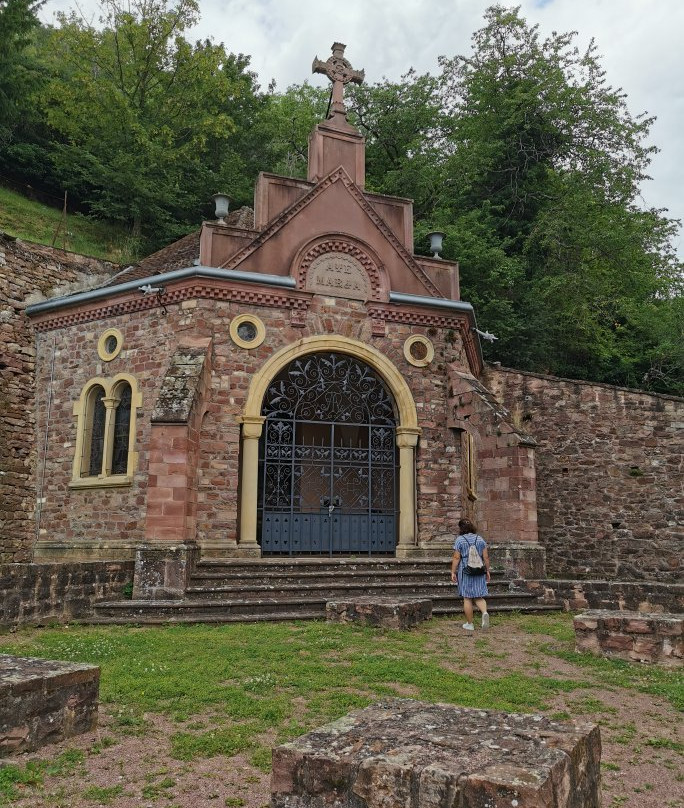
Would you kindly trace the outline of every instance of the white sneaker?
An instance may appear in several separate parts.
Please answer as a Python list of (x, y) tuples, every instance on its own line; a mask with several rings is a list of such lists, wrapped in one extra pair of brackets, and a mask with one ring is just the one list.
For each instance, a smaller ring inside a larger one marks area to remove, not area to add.
[(485, 629), (489, 627), (489, 614), (486, 612), (482, 614), (481, 621), (481, 625), (483, 629)]
[(472, 623), (464, 623), (462, 626), (463, 629), (467, 631), (474, 631), (474, 624)]

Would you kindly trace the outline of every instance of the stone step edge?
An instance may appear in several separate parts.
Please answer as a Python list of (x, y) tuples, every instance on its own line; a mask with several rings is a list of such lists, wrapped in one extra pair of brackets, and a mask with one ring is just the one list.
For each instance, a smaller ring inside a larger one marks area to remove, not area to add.
[[(146, 616), (138, 615), (129, 617), (121, 616), (110, 617), (105, 616), (78, 619), (78, 624), (97, 625), (155, 625), (181, 623), (186, 624), (209, 623), (236, 623), (281, 622), (304, 620), (325, 620), (325, 613), (321, 610), (297, 613), (277, 612), (254, 615), (232, 614), (180, 615), (169, 617), (150, 615)], [(524, 607), (518, 606), (502, 605), (489, 611), (494, 615), (504, 613), (518, 612), (524, 614), (561, 611), (557, 606), (533, 603)], [(453, 617), (460, 620), (464, 619), (460, 605), (452, 608), (445, 607), (433, 609), (433, 616), (442, 617)]]
[[(455, 586), (449, 581), (438, 581), (433, 583), (419, 582), (397, 582), (387, 583), (381, 586), (369, 586), (364, 582), (339, 583), (332, 587), (336, 590), (353, 590), (363, 588), (364, 594), (373, 592), (379, 594), (384, 594), (388, 590), (392, 590), (393, 596), (397, 590), (419, 590), (407, 592), (407, 596), (422, 597), (429, 597), (420, 590), (427, 589), (432, 590), (436, 589), (451, 590)], [(303, 586), (296, 584), (277, 585), (254, 585), (247, 587), (225, 585), (212, 587), (208, 586), (190, 586), (185, 591), (186, 597), (207, 594), (233, 594), (239, 597), (247, 593), (302, 592)], [(533, 594), (521, 589), (509, 590), (506, 582), (490, 582), (490, 595), (503, 593), (533, 595)], [(301, 597), (305, 597), (309, 592), (313, 594), (331, 589), (330, 584), (313, 584), (307, 586)], [(401, 591), (397, 593), (397, 596), (401, 596)]]
[[(115, 609), (138, 608), (142, 609), (161, 608), (189, 608), (195, 610), (205, 606), (214, 610), (223, 606), (228, 607), (251, 606), (266, 606), (270, 605), (280, 607), (289, 605), (318, 604), (326, 605), (327, 601), (345, 599), (345, 595), (322, 598), (299, 597), (295, 598), (265, 598), (252, 600), (234, 599), (230, 600), (208, 599), (190, 600), (186, 599), (170, 600), (126, 600), (101, 602), (94, 604), (94, 609)], [(520, 592), (518, 593), (490, 593), (488, 600), (496, 601), (511, 598), (528, 602), (536, 602), (537, 598), (532, 593)], [(412, 597), (417, 599), (446, 600), (462, 601), (458, 595), (433, 596), (416, 593)]]
[(449, 563), (452, 556), (448, 554), (426, 558), (397, 558), (392, 556), (354, 557), (350, 555), (342, 556), (331, 556), (327, 555), (313, 556), (286, 556), (288, 555), (256, 558), (211, 558), (203, 557), (197, 563), (197, 567), (228, 566), (272, 566), (280, 564), (286, 564), (297, 566), (332, 564), (346, 566), (357, 564), (373, 566), (377, 565), (400, 566), (425, 566), (433, 564)]
[[(262, 571), (258, 573), (216, 572), (193, 572), (191, 578), (196, 581), (235, 580), (242, 581), (259, 580), (275, 578), (283, 579), (294, 578), (305, 580), (337, 579), (344, 578), (377, 580), (388, 579), (400, 579), (413, 578), (428, 579), (434, 577), (449, 575), (449, 565), (432, 570), (380, 570), (361, 572), (347, 569), (318, 571)], [(492, 570), (491, 577), (495, 579), (510, 580), (503, 570)]]

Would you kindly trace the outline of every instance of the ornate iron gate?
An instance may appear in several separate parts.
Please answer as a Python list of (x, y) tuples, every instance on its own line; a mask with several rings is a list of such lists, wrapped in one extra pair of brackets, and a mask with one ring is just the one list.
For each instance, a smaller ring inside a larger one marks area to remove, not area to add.
[(396, 543), (396, 452), (394, 402), (382, 381), (370, 367), (352, 357), (334, 353), (312, 354), (292, 362), (269, 386), (262, 409), (266, 419), (260, 445), (259, 514), (262, 553), (276, 555), (393, 554)]

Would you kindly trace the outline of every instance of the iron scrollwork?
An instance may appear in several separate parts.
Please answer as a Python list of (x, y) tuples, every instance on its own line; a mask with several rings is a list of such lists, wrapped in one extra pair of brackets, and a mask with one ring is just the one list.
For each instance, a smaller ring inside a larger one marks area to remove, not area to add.
[(269, 385), (262, 410), (266, 420), (260, 451), (260, 509), (262, 551), (266, 553), (386, 553), (394, 551), (396, 520), (396, 454), (394, 401), (383, 382), (371, 368), (352, 357), (333, 353), (311, 355), (295, 360)]

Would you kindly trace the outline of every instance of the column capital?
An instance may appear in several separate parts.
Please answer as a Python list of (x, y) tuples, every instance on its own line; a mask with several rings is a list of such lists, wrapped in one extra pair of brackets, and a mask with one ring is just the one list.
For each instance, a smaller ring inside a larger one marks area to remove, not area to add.
[(249, 438), (256, 439), (260, 438), (263, 430), (263, 425), (266, 419), (264, 416), (239, 416), (237, 421), (242, 424), (242, 434), (243, 438), (247, 439)]
[(422, 429), (413, 427), (397, 427), (396, 432), (396, 443), (399, 448), (405, 448), (416, 447), (421, 430)]

